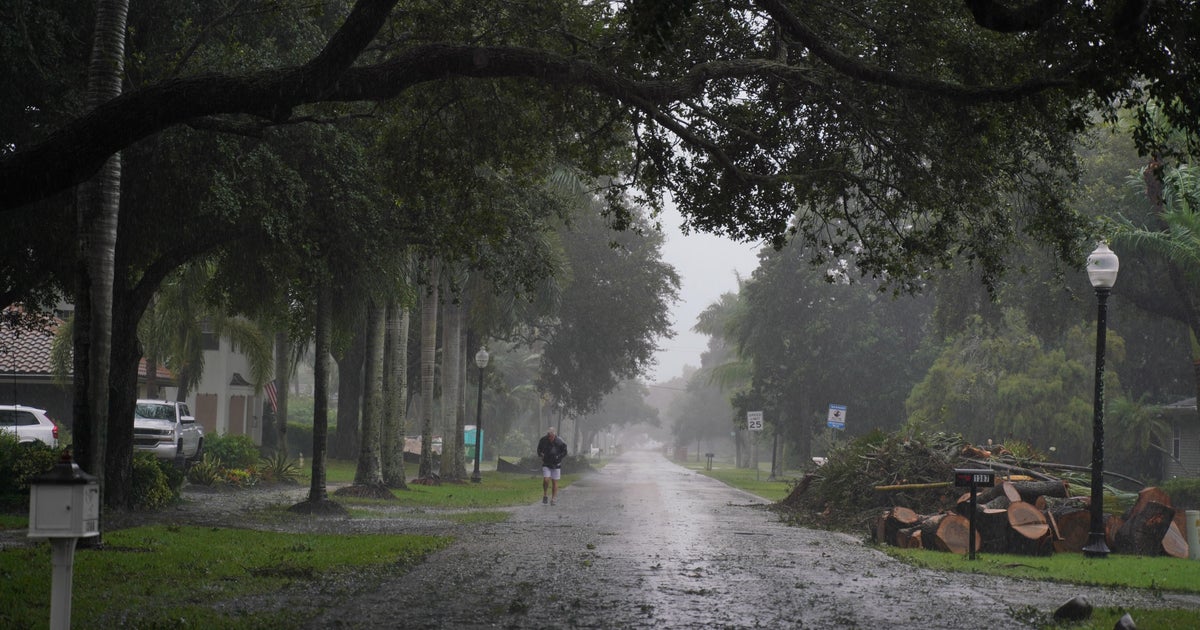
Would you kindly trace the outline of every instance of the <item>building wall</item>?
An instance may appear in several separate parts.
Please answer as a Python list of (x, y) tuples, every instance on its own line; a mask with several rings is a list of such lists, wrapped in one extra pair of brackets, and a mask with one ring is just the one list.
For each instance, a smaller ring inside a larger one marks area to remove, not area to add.
[(254, 387), (246, 382), (250, 373), (248, 361), (243, 354), (231, 351), (229, 341), (221, 339), (216, 350), (205, 350), (204, 369), (200, 383), (195, 392), (189, 394), (189, 402), (197, 419), (207, 432), (223, 435), (249, 435), (257, 444), (261, 444), (263, 394), (254, 392)]
[(1194, 406), (1170, 409), (1166, 418), (1172, 430), (1172, 442), (1168, 443), (1168, 448), (1172, 448), (1175, 436), (1179, 437), (1179, 462), (1169, 457), (1164, 457), (1164, 479), (1168, 479), (1180, 477), (1200, 477), (1200, 419)]

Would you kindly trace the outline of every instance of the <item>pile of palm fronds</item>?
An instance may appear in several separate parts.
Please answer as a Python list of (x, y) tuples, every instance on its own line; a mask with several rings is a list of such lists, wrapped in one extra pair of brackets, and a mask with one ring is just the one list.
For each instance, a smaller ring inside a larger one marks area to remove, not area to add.
[(880, 508), (902, 506), (924, 513), (934, 512), (951, 506), (960, 492), (952, 487), (953, 471), (959, 465), (964, 442), (961, 436), (941, 433), (917, 436), (904, 434), (887, 434), (876, 431), (837, 447), (829, 453), (824, 464), (803, 477), (788, 496), (776, 506), (779, 511), (801, 521), (821, 520), (831, 526), (855, 527), (874, 517)]
[[(1086, 467), (1053, 463), (1023, 443), (978, 447), (966, 442), (960, 435), (943, 433), (915, 434), (900, 432), (890, 434), (875, 431), (837, 447), (828, 454), (824, 464), (809, 472), (797, 482), (787, 497), (774, 507), (792, 521), (844, 529), (855, 529), (874, 520), (881, 508), (904, 507), (926, 514), (952, 509), (965, 490), (954, 486), (954, 469), (959, 468), (992, 468), (998, 478), (1064, 480), (1072, 496), (1090, 496), (1090, 470)], [(1137, 493), (1105, 485), (1106, 511), (1118, 514), (1132, 505)], [(1141, 482), (1107, 470), (1106, 480), (1115, 479), (1140, 489)]]

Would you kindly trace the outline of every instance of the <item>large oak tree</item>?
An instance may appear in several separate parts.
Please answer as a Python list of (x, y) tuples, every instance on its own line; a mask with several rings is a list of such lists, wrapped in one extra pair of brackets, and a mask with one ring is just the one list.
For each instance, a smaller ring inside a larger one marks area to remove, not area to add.
[[(239, 115), (252, 122), (281, 123), (306, 115), (308, 103), (389, 100), (418, 85), (455, 77), (508, 78), (567, 91), (587, 91), (611, 100), (633, 117), (638, 165), (622, 181), (656, 202), (665, 190), (673, 190), (690, 227), (778, 243), (794, 231), (835, 256), (854, 248), (864, 269), (900, 280), (958, 256), (971, 257), (991, 275), (1000, 272), (1003, 247), (1021, 231), (1055, 244), (1063, 254), (1078, 254), (1083, 224), (1061, 204), (1061, 182), (1072, 175), (1071, 134), (1086, 124), (1092, 111), (1154, 94), (1181, 126), (1196, 126), (1196, 3), (1190, 0), (1093, 2), (1063, 0), (1020, 3), (985, 0), (868, 3), (848, 9), (838, 2), (800, 3), (772, 0), (711, 4), (685, 0), (641, 0), (623, 5), (496, 5), (486, 2), (430, 7), (387, 0), (359, 0), (319, 54), (299, 66), (262, 68), (237, 74), (199, 72), (140, 86), (51, 131), (28, 133), (0, 159), (0, 205), (7, 211), (88, 179), (111, 154), (174, 125), (211, 123), (214, 116)], [(797, 208), (807, 211), (800, 223), (789, 223)]]

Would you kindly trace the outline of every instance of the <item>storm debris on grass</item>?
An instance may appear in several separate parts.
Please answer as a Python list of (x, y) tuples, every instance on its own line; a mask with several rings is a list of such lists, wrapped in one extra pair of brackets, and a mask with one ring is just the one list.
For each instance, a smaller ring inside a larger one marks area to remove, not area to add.
[[(838, 447), (829, 453), (823, 465), (807, 473), (797, 481), (789, 495), (772, 507), (786, 519), (797, 524), (819, 526), (842, 531), (860, 531), (877, 516), (880, 509), (901, 506), (922, 513), (931, 513), (952, 508), (961, 491), (950, 484), (937, 485), (953, 480), (954, 469), (960, 466), (965, 443), (961, 436), (941, 433), (917, 436), (875, 431)], [(882, 492), (877, 487), (900, 487)]]

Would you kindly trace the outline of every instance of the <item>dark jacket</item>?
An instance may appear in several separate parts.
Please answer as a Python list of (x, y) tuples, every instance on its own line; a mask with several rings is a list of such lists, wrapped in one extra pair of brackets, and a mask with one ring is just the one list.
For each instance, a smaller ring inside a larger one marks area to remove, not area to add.
[(567, 456), (567, 446), (560, 436), (551, 441), (548, 436), (543, 436), (538, 443), (537, 451), (538, 455), (542, 460), (543, 466), (551, 468), (560, 468), (562, 460)]

